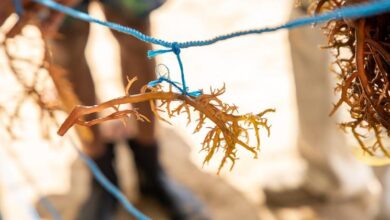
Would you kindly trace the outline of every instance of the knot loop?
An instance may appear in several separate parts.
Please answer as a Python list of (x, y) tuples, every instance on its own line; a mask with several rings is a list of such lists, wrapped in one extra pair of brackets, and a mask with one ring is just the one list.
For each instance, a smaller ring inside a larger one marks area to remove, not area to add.
[(198, 97), (203, 94), (203, 90), (199, 90), (188, 92), (188, 86), (184, 91), (183, 87), (179, 82), (173, 81), (168, 77), (168, 78), (164, 76), (160, 76), (158, 79), (151, 81), (146, 85), (149, 87), (154, 87), (159, 84), (165, 82), (173, 86), (174, 87), (183, 94), (186, 95), (193, 97)]
[(158, 55), (164, 54), (166, 53), (173, 52), (176, 56), (180, 55), (181, 51), (180, 47), (178, 42), (173, 42), (170, 49), (154, 50), (149, 50), (147, 53), (148, 58), (152, 58)]
[(176, 54), (177, 55), (179, 55), (181, 51), (181, 50), (178, 43), (177, 42), (173, 42), (175, 43), (172, 43), (172, 52)]

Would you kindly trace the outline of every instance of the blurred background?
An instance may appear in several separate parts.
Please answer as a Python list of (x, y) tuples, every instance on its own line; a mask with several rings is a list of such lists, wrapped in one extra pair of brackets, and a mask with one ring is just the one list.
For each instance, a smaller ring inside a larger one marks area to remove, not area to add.
[[(308, 164), (299, 154), (297, 148), (299, 130), (296, 94), (288, 35), (286, 30), (273, 33), (237, 38), (210, 46), (183, 50), (182, 57), (189, 87), (193, 90), (226, 87), (226, 93), (221, 97), (225, 102), (238, 105), (240, 113), (261, 111), (266, 108), (275, 108), (277, 112), (267, 116), (272, 125), (269, 139), (263, 132), (261, 152), (258, 159), (243, 151), (239, 153), (239, 159), (232, 171), (224, 170), (217, 176), (219, 160), (215, 159), (203, 166), (204, 152), (199, 152), (205, 133), (192, 134), (194, 127), (188, 125), (185, 117), (178, 117), (172, 120), (173, 127), (161, 122), (158, 126), (158, 138), (162, 144), (162, 158), (169, 174), (192, 190), (204, 203), (213, 219), (262, 219), (269, 220), (284, 219), (289, 220), (312, 219), (376, 219), (383, 202), (379, 196), (384, 194), (384, 188), (368, 167), (359, 162), (358, 169), (350, 169), (345, 161), (335, 163), (349, 181), (364, 184), (363, 197), (334, 200), (323, 203), (312, 203), (283, 206), (267, 203), (266, 194), (267, 189), (283, 190), (300, 186), (304, 181)], [(31, 207), (37, 206), (38, 194), (47, 196), (65, 219), (73, 219), (89, 191), (90, 174), (84, 164), (78, 159), (77, 154), (65, 138), (56, 138), (50, 142), (43, 139), (36, 129), (39, 123), (36, 105), (26, 103), (21, 112), (18, 132), (24, 138), (12, 141), (6, 137), (6, 130), (0, 130), (0, 176), (0, 207), (3, 218), (12, 220), (33, 219)], [(269, 1), (265, 0), (170, 0), (151, 14), (152, 36), (171, 41), (183, 41), (207, 38), (237, 30), (277, 25), (289, 20), (295, 2), (288, 0)], [(118, 44), (108, 30), (96, 25), (91, 25), (86, 54), (97, 90), (99, 103), (124, 94), (120, 74)], [(152, 201), (145, 201), (137, 195), (135, 175), (129, 150), (121, 144), (117, 149), (119, 157), (118, 163), (121, 188), (135, 205), (154, 219), (167, 219), (160, 207)], [(0, 55), (0, 101), (10, 103), (21, 90), (9, 72), (8, 64), (2, 51)], [(28, 42), (20, 42), (19, 49), (26, 50), (32, 56), (40, 56), (39, 32), (31, 26), (25, 28), (24, 33), (29, 36)], [(176, 58), (171, 54), (157, 56), (157, 63), (166, 65), (169, 69), (171, 78), (178, 80), (180, 76)], [(92, 4), (88, 9), (94, 17), (105, 18), (99, 4)], [(337, 118), (329, 119), (335, 131), (341, 134), (341, 138), (346, 138), (335, 122)], [(118, 212), (118, 219), (131, 219), (123, 209)], [(39, 214), (50, 220), (48, 213), (38, 205)], [(327, 52), (319, 50), (312, 50), (313, 55)], [(109, 132), (110, 127), (102, 127), (103, 131)], [(356, 176), (350, 173), (369, 173)], [(333, 108), (329, 104), (327, 112)], [(57, 132), (53, 126), (51, 133)], [(347, 141), (348, 145), (355, 144)]]

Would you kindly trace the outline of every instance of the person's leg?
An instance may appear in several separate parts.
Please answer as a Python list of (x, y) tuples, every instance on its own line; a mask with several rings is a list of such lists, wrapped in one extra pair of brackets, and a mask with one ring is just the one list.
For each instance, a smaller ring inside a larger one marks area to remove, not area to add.
[[(344, 138), (338, 134), (336, 123), (328, 116), (332, 106), (332, 91), (330, 79), (330, 68), (329, 55), (328, 51), (318, 49), (320, 45), (324, 45), (326, 41), (321, 30), (310, 27), (305, 27), (294, 29), (289, 31), (289, 38), (294, 77), (296, 89), (296, 95), (298, 111), (299, 132), (298, 135), (298, 149), (303, 158), (308, 162), (308, 176), (310, 176), (315, 180), (313, 186), (313, 191), (332, 190), (339, 188), (341, 184), (332, 167), (331, 155), (340, 153), (345, 154), (347, 148)], [(292, 13), (292, 19), (303, 14), (304, 10), (295, 9)]]
[[(75, 104), (92, 105), (96, 104), (95, 88), (90, 71), (88, 67), (84, 51), (88, 37), (89, 29), (89, 25), (83, 22), (72, 20), (67, 20), (63, 26), (59, 30), (59, 36), (52, 41), (50, 48), (52, 51), (54, 64), (64, 69), (66, 73), (66, 77), (71, 84), (73, 90), (79, 100), (80, 103), (72, 103)], [(98, 131), (99, 130), (97, 126), (89, 127), (94, 135), (92, 143), (87, 143), (83, 150), (92, 157), (100, 155), (104, 148), (101, 143), (100, 137)], [(88, 120), (96, 118), (96, 114), (88, 116)]]
[[(65, 23), (59, 31), (61, 37), (53, 42), (53, 50), (54, 62), (66, 70), (68, 78), (72, 84), (73, 88), (81, 103), (85, 105), (92, 105), (96, 104), (96, 100), (95, 89), (90, 71), (88, 67), (84, 51), (88, 37), (89, 27), (87, 23), (72, 20), (67, 23)], [(114, 214), (117, 202), (113, 196), (111, 196), (93, 177), (91, 187), (91, 192), (85, 203), (80, 209), (78, 219), (82, 220), (87, 219), (102, 220), (111, 219)], [(114, 185), (118, 185), (117, 176), (114, 167), (114, 151), (112, 143), (107, 144), (103, 144), (100, 138), (98, 126), (93, 126), (92, 129), (94, 137), (93, 143), (88, 146), (84, 146), (84, 151), (93, 158), (102, 172)], [(88, 119), (94, 119), (95, 115)]]
[[(133, 84), (130, 90), (130, 94), (135, 94), (140, 93), (141, 88), (149, 82), (155, 79), (155, 59), (147, 59), (147, 51), (151, 49), (151, 45), (127, 35), (116, 32), (114, 32), (114, 35), (118, 41), (120, 46), (121, 62), (121, 66), (124, 85), (126, 86), (128, 77), (130, 79), (136, 76), (138, 80)], [(139, 121), (137, 121), (137, 132), (134, 138), (135, 139), (142, 144), (149, 145), (155, 143), (155, 134), (154, 132), (155, 118), (150, 106), (149, 102), (141, 102), (133, 105), (139, 112), (147, 117), (150, 121), (150, 123)], [(125, 18), (113, 16), (108, 14), (106, 15), (114, 20), (125, 22), (126, 25), (146, 34), (150, 34), (150, 23), (148, 17), (128, 20)]]
[[(172, 180), (166, 173), (159, 159), (159, 145), (155, 137), (155, 117), (148, 102), (144, 102), (133, 106), (142, 114), (149, 118), (151, 123), (137, 121), (138, 131), (135, 137), (128, 139), (128, 143), (133, 153), (139, 179), (139, 183), (141, 194), (145, 196), (150, 196), (158, 200), (168, 211), (172, 219), (207, 219), (205, 212), (200, 202), (186, 189)], [(121, 58), (122, 72), (125, 86), (127, 82), (127, 77), (131, 78), (137, 75), (138, 79), (131, 88), (130, 94), (135, 94), (139, 93), (142, 86), (155, 79), (155, 61), (147, 58), (147, 51), (151, 49), (151, 45), (127, 35), (120, 33), (114, 32), (114, 35), (118, 41), (121, 49)], [(150, 23), (148, 17), (140, 18), (126, 18), (126, 15), (117, 15), (111, 12), (106, 8), (108, 20), (123, 24), (136, 29), (145, 34), (150, 35)]]

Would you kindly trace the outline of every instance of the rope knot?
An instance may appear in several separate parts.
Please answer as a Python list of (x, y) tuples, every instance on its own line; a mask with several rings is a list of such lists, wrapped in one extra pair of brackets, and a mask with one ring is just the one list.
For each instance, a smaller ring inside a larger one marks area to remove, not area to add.
[(175, 43), (172, 43), (172, 52), (176, 54), (177, 55), (179, 55), (181, 51), (181, 50), (178, 43), (177, 42), (173, 42)]
[(181, 50), (178, 42), (173, 42), (170, 49), (156, 50), (149, 50), (147, 53), (148, 58), (152, 58), (158, 55), (167, 53), (172, 52), (177, 56), (179, 56), (181, 52)]

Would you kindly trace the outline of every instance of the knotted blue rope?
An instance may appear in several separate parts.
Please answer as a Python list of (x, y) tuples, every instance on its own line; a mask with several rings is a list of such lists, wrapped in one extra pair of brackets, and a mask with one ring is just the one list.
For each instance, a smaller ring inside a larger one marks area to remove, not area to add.
[[(170, 79), (164, 76), (160, 76), (157, 80), (152, 81), (147, 84), (149, 87), (153, 87), (163, 82), (165, 82), (173, 86), (183, 94), (194, 97), (198, 97), (198, 96), (202, 95), (202, 91), (200, 90), (184, 93), (185, 90), (180, 86), (180, 83), (173, 81)], [(188, 86), (187, 89), (188, 91)]]
[(267, 33), (268, 32), (272, 32), (283, 29), (290, 29), (312, 24), (325, 22), (330, 20), (351, 19), (361, 17), (367, 17), (376, 15), (390, 11), (390, 0), (378, 0), (367, 3), (358, 4), (345, 7), (325, 13), (309, 17), (303, 17), (275, 27), (270, 27), (255, 29), (239, 31), (234, 32), (215, 37), (208, 40), (202, 40), (182, 42), (171, 42), (149, 36), (146, 35), (132, 28), (115, 23), (103, 21), (92, 17), (86, 13), (65, 6), (55, 2), (52, 0), (31, 0), (37, 3), (44, 5), (50, 8), (64, 13), (70, 16), (87, 22), (100, 24), (109, 28), (132, 36), (142, 41), (157, 45), (159, 45), (170, 49), (166, 50), (161, 50), (155, 53), (159, 54), (167, 52), (171, 52), (174, 43), (176, 43), (178, 48), (182, 49), (192, 47), (206, 46), (217, 43), (217, 42), (246, 35)]
[(172, 85), (180, 91), (183, 95), (187, 95), (196, 97), (202, 94), (202, 92), (200, 91), (188, 92), (189, 88), (186, 85), (184, 70), (183, 64), (180, 56), (181, 50), (177, 42), (174, 42), (171, 49), (167, 50), (160, 50), (148, 51), (147, 56), (148, 54), (148, 58), (151, 58), (157, 56), (157, 55), (169, 52), (173, 52), (176, 56), (180, 69), (182, 83), (182, 87), (180, 88), (177, 82), (172, 81), (169, 79), (165, 77), (161, 77), (157, 80), (153, 81), (148, 84), (150, 86), (155, 85), (164, 81)]
[(390, 11), (390, 0), (379, 0), (366, 3), (349, 6), (318, 15), (300, 18), (275, 27), (267, 27), (263, 28), (239, 31), (215, 37), (208, 40), (202, 40), (182, 42), (171, 42), (149, 36), (146, 35), (132, 28), (115, 23), (103, 21), (92, 17), (86, 13), (70, 8), (50, 0), (31, 0), (37, 3), (42, 4), (48, 7), (66, 14), (73, 17), (87, 22), (100, 24), (109, 28), (132, 36), (142, 41), (153, 44), (162, 46), (170, 49), (151, 51), (148, 52), (148, 56), (152, 57), (161, 54), (169, 52), (175, 52), (180, 67), (182, 80), (182, 92), (188, 96), (186, 84), (184, 77), (183, 65), (180, 56), (180, 49), (194, 47), (207, 46), (222, 41), (246, 35), (267, 33), (268, 32), (272, 32), (283, 29), (290, 29), (312, 24), (325, 22), (330, 20), (349, 19), (372, 16)]
[(181, 59), (180, 55), (181, 51), (180, 47), (179, 47), (177, 42), (174, 42), (172, 45), (171, 49), (167, 50), (160, 50), (152, 51), (148, 51), (147, 56), (148, 54), (148, 58), (151, 58), (163, 53), (172, 52), (176, 55), (180, 69), (181, 76), (182, 82), (182, 88), (181, 90), (182, 94), (187, 95), (188, 87), (187, 89), (184, 73), (184, 68)]

